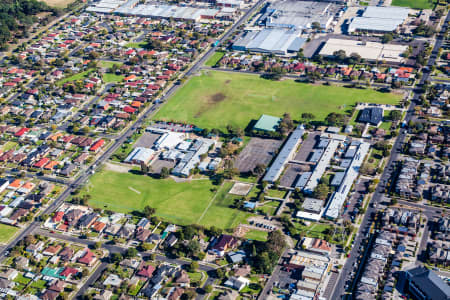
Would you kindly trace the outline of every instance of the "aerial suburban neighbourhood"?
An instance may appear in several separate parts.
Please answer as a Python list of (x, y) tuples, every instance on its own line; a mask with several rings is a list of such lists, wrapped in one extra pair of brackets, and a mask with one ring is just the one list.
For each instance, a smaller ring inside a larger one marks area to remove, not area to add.
[(12, 0), (2, 0), (0, 10), (0, 298), (26, 300), (89, 299), (106, 300), (151, 299), (184, 300), (291, 299), (295, 300), (380, 299), (450, 300), (450, 1), (444, 0)]

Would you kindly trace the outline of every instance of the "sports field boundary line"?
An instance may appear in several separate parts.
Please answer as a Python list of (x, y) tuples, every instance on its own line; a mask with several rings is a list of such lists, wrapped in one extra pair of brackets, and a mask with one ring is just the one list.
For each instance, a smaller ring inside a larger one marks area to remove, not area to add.
[(222, 183), (222, 184), (213, 197), (207, 207), (206, 207), (204, 211), (197, 221), (197, 224), (200, 224), (200, 222), (203, 218), (206, 213), (207, 212), (214, 201), (216, 197), (219, 192), (223, 187), (224, 183)]

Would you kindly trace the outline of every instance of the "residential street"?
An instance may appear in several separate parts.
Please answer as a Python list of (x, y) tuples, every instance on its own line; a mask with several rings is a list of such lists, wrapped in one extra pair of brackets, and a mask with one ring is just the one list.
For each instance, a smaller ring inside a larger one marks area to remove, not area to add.
[[(401, 130), (392, 148), (390, 157), (380, 178), (380, 182), (371, 200), (360, 226), (359, 233), (353, 245), (350, 255), (340, 273), (340, 275), (331, 298), (329, 299), (340, 299), (345, 293), (345, 283), (359, 256), (359, 249), (364, 237), (363, 231), (367, 229), (370, 225), (371, 220), (370, 219), (371, 214), (376, 212), (376, 209), (372, 207), (372, 204), (379, 204), (383, 198), (384, 190), (384, 186), (391, 176), (394, 162), (396, 161), (401, 151), (402, 145), (405, 141), (406, 135), (405, 131)], [(427, 65), (430, 69), (435, 63), (436, 57), (432, 54), (436, 54), (442, 45), (443, 41), (443, 34), (439, 34), (434, 46), (432, 53)], [(406, 123), (414, 117), (416, 101), (418, 101), (420, 94), (414, 92), (410, 106), (405, 117)], [(446, 32), (448, 24), (450, 20), (450, 14), (447, 14), (446, 20), (441, 30), (442, 33)], [(431, 73), (425, 73), (418, 84), (421, 85), (427, 81)], [(361, 267), (364, 264), (360, 263)]]

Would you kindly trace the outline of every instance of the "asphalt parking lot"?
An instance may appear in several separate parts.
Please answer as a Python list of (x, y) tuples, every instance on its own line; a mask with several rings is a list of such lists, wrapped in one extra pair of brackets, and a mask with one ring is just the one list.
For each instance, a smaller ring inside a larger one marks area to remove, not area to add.
[(292, 164), (288, 164), (288, 165), (280, 181), (280, 185), (282, 186), (289, 187), (293, 187), (296, 182), (298, 177), (301, 173), (306, 172), (310, 170), (310, 166), (308, 165)]
[(257, 164), (263, 164), (267, 166), (275, 155), (276, 151), (280, 147), (282, 142), (280, 140), (270, 139), (265, 139), (253, 137), (237, 158), (235, 162), (235, 167), (242, 173), (246, 173), (251, 171), (255, 168)]
[(162, 168), (165, 167), (169, 169), (169, 170), (175, 167), (175, 162), (168, 161), (159, 159), (156, 160), (151, 163), (152, 173), (158, 174), (160, 173)]
[(312, 151), (314, 146), (318, 140), (320, 133), (316, 132), (309, 134), (306, 140), (302, 142), (301, 146), (294, 159), (294, 160), (299, 161), (307, 161), (307, 159)]
[(152, 148), (154, 143), (158, 140), (161, 135), (159, 134), (152, 133), (148, 132), (144, 132), (142, 136), (138, 139), (134, 145), (134, 148), (139, 147)]
[(332, 293), (337, 280), (338, 280), (339, 274), (334, 272), (331, 272), (329, 280), (326, 288), (322, 296), (323, 297), (326, 299), (331, 299), (331, 295)]
[(175, 123), (167, 122), (156, 122), (156, 123), (152, 125), (152, 127), (161, 129), (168, 130), (176, 132), (191, 132), (193, 131), (194, 127), (193, 125), (187, 125)]

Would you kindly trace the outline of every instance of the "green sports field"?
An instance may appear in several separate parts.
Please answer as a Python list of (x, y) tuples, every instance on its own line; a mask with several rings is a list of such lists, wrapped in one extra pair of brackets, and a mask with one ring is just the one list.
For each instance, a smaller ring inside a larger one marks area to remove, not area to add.
[(202, 75), (191, 78), (161, 109), (154, 118), (169, 121), (181, 121), (190, 123), (202, 128), (216, 128), (224, 130), (229, 125), (245, 128), (252, 119), (256, 121), (263, 113), (281, 117), (286, 112), (290, 113), (293, 119), (299, 119), (301, 114), (305, 112), (313, 113), (317, 120), (323, 120), (329, 113), (334, 112), (346, 113), (357, 102), (366, 102), (386, 104), (396, 104), (401, 99), (400, 95), (378, 92), (371, 89), (359, 89), (298, 83), (292, 80), (275, 81), (265, 80), (256, 75), (216, 71), (205, 71)]
[(392, 0), (392, 6), (398, 6), (409, 7), (415, 9), (432, 9), (435, 1), (429, 0)]
[(8, 242), (11, 238), (18, 230), (18, 228), (16, 227), (11, 226), (2, 224), (0, 224), (0, 243), (4, 243)]
[[(126, 213), (130, 213), (134, 211), (142, 211), (146, 204), (156, 209), (156, 214), (166, 220), (178, 224), (183, 225), (195, 223), (207, 226), (214, 225), (223, 228), (232, 228), (244, 221), (249, 214), (227, 207), (232, 203), (227, 197), (227, 193), (231, 187), (231, 183), (227, 182), (221, 187), (213, 185), (210, 180), (195, 180), (178, 183), (171, 179), (155, 179), (145, 176), (128, 173), (122, 173), (104, 170), (91, 177), (83, 192), (91, 195), (90, 206)], [(212, 188), (218, 188), (217, 194)]]

